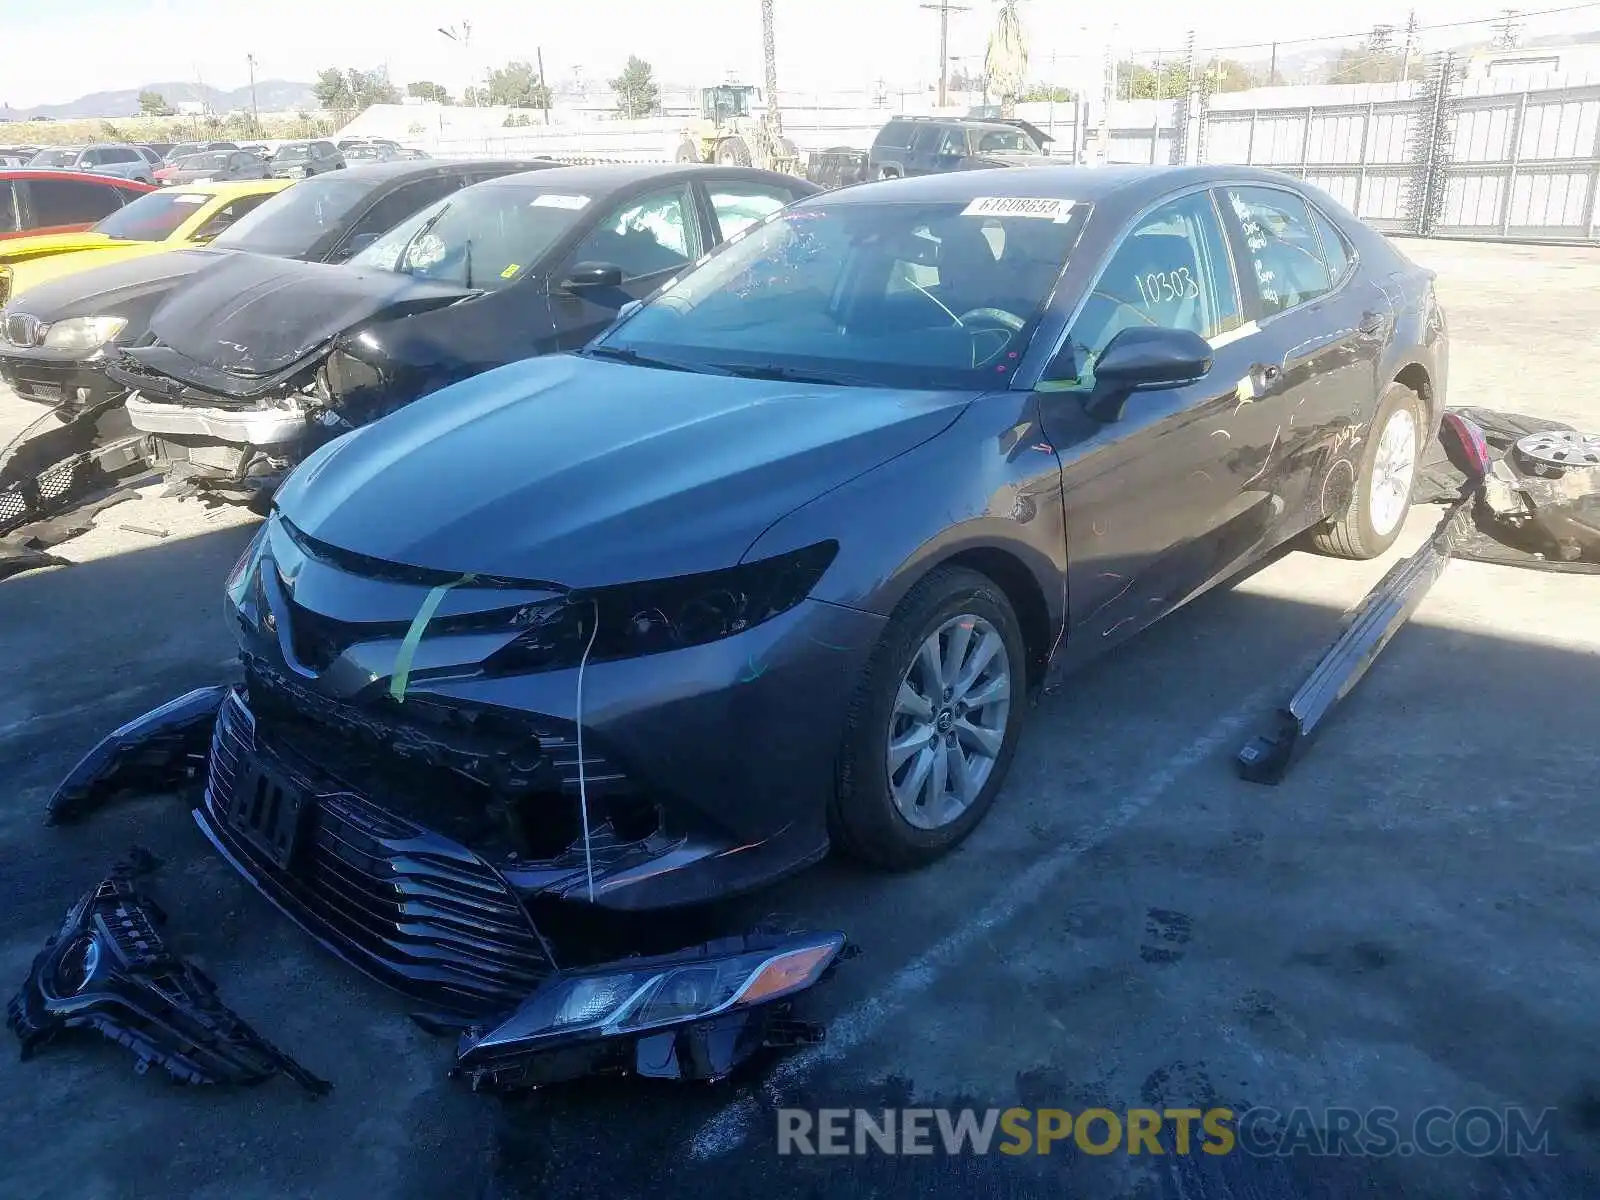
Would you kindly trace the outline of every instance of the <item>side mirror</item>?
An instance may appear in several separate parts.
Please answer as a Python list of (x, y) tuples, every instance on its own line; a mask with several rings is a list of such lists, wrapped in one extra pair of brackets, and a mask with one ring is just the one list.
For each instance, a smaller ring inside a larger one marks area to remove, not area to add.
[(614, 264), (596, 262), (582, 262), (575, 264), (561, 286), (568, 289), (580, 289), (602, 287), (620, 287), (623, 281), (623, 270)]
[(1094, 386), (1084, 403), (1088, 415), (1106, 423), (1119, 419), (1128, 396), (1138, 390), (1175, 386), (1195, 381), (1209, 373), (1213, 361), (1211, 347), (1206, 340), (1191, 330), (1137, 327), (1126, 329), (1115, 335), (1094, 364)]

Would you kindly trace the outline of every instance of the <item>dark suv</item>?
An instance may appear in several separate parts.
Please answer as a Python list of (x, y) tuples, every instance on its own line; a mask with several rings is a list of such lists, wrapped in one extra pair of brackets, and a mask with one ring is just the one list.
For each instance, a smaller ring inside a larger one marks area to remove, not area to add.
[(1004, 166), (1059, 165), (1060, 160), (1049, 157), (1042, 148), (1052, 138), (1028, 122), (1021, 120), (907, 116), (892, 119), (878, 132), (868, 156), (867, 178), (874, 180)]

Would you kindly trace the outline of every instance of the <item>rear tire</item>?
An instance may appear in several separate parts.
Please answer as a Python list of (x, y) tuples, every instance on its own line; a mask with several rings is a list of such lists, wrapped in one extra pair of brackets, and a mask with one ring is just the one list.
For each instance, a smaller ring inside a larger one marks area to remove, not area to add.
[(1310, 541), (1315, 550), (1335, 557), (1362, 560), (1378, 557), (1395, 543), (1404, 525), (1424, 444), (1424, 406), (1418, 394), (1401, 384), (1392, 382), (1382, 393), (1356, 467), (1356, 481), (1346, 510), (1311, 532)]
[(939, 567), (917, 584), (899, 605), (868, 664), (848, 710), (829, 822), (831, 839), (844, 853), (885, 869), (902, 870), (932, 863), (963, 841), (986, 815), (1003, 783), (1023, 724), (1026, 668), (1025, 646), (1018, 620), (1004, 592), (989, 578), (965, 567)]
[(675, 162), (681, 164), (690, 164), (702, 162), (700, 151), (696, 143), (687, 139), (681, 143), (676, 152)]

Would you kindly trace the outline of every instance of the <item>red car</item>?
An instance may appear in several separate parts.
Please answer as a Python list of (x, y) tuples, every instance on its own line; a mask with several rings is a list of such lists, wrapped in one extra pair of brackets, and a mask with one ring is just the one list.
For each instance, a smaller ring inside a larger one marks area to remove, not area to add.
[(10, 168), (0, 170), (0, 240), (23, 235), (73, 232), (86, 229), (130, 201), (155, 189), (151, 184), (84, 172), (44, 169)]

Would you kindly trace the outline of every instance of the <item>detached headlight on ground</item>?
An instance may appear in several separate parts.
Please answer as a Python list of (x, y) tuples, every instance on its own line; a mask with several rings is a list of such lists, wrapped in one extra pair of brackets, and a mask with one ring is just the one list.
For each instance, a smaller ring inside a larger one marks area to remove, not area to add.
[(95, 349), (114, 339), (127, 325), (126, 318), (108, 317), (76, 317), (57, 322), (49, 326), (43, 341), (44, 348), (65, 351), (81, 351)]
[(587, 1074), (613, 1072), (685, 1079), (719, 1078), (764, 1045), (793, 1045), (794, 1030), (780, 1021), (775, 1041), (772, 1021), (786, 1001), (819, 982), (846, 950), (844, 935), (831, 933), (733, 939), (735, 948), (719, 954), (714, 945), (661, 958), (619, 962), (605, 968), (555, 975), (497, 1027), (467, 1031), (458, 1048), (457, 1072), (469, 1076), (475, 1084), (534, 1086)]

